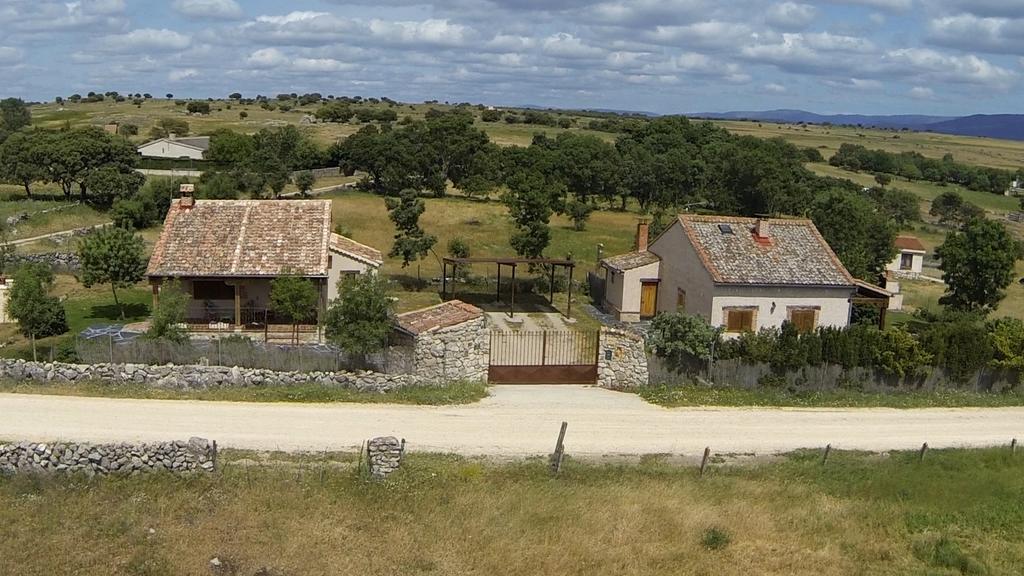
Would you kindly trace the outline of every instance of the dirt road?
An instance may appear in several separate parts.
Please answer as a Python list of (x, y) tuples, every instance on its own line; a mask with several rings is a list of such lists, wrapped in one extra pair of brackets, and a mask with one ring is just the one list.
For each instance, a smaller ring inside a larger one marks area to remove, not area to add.
[(747, 409), (743, 408), (665, 409), (645, 403), (635, 395), (576, 386), (496, 386), (490, 397), (475, 405), (449, 407), (429, 407), (353, 404), (274, 404), (112, 399), (9, 394), (0, 394), (0, 440), (152, 441), (203, 436), (227, 447), (303, 451), (350, 449), (372, 436), (394, 435), (408, 439), (410, 449), (514, 457), (550, 453), (562, 419), (568, 421), (567, 450), (577, 456), (665, 453), (689, 456), (699, 454), (708, 445), (717, 453), (775, 453), (803, 447), (821, 447), (830, 442), (836, 448), (878, 451), (916, 448), (926, 441), (933, 447), (980, 446), (1007, 443), (1013, 437), (1024, 438), (1024, 408), (974, 409)]

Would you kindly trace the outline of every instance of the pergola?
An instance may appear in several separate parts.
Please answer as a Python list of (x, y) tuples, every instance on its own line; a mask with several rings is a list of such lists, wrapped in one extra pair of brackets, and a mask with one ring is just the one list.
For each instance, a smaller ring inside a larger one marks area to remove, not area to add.
[[(534, 258), (501, 258), (477, 257), (459, 258), (445, 257), (442, 262), (443, 266), (442, 275), (442, 299), (448, 299), (448, 275), (449, 265), (454, 270), (459, 265), (482, 263), (497, 265), (496, 299), (501, 303), (501, 279), (503, 267), (510, 267), (512, 284), (508, 315), (514, 318), (516, 287), (515, 283), (517, 267), (522, 264), (531, 265), (543, 265), (550, 266), (550, 288), (549, 301), (554, 308), (554, 280), (556, 267), (566, 268), (568, 279), (568, 293), (566, 310), (563, 314), (567, 318), (571, 315), (572, 283), (573, 272), (576, 262), (568, 259)], [(453, 280), (452, 285), (452, 298), (455, 294), (455, 284)]]
[(886, 315), (892, 293), (878, 286), (859, 280), (854, 280), (857, 290), (856, 295), (850, 299), (851, 304), (872, 307), (879, 309), (879, 329), (885, 329)]

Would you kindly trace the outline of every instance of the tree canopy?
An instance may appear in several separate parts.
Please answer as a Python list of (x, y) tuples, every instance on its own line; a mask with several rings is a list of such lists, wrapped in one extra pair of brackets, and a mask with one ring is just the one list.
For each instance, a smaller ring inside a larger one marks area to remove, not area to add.
[(1012, 281), (1014, 265), (1020, 256), (1020, 246), (1001, 223), (985, 219), (975, 219), (965, 224), (961, 230), (950, 232), (942, 245), (937, 248), (936, 252), (947, 288), (946, 294), (940, 299), (941, 303), (955, 310), (987, 312), (996, 308), (1005, 295), (1005, 290)]
[(144, 244), (142, 238), (129, 230), (118, 226), (109, 226), (98, 230), (84, 237), (80, 244), (78, 253), (81, 264), (80, 280), (86, 288), (98, 284), (110, 284), (115, 304), (122, 319), (124, 318), (124, 310), (116, 291), (121, 288), (126, 288), (142, 280), (146, 267), (144, 256)]

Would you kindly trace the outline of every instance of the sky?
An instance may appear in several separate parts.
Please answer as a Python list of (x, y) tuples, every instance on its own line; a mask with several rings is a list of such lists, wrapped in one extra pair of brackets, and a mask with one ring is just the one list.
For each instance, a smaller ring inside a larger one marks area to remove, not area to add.
[(348, 1), (132, 0), (0, 0), (0, 95), (42, 100), (91, 91), (199, 97), (314, 92), (337, 95), (385, 96), (407, 102), (431, 100), (493, 104), (615, 109), (670, 113), (797, 108), (821, 113), (920, 114), (1024, 113), (1024, 0), (602, 0), (378, 0)]

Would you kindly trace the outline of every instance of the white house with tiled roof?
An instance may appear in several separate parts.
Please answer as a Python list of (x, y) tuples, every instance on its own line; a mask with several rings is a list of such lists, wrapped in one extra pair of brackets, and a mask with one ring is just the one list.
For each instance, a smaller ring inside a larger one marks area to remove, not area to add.
[[(779, 326), (788, 320), (804, 331), (822, 326), (846, 327), (850, 322), (851, 302), (858, 292), (857, 284), (810, 221), (805, 219), (761, 219), (683, 214), (646, 248), (645, 226), (639, 228), (636, 252), (603, 260), (602, 266), (606, 271), (605, 305), (622, 321), (633, 321), (665, 311), (679, 311), (704, 317), (713, 325), (723, 327), (727, 335)], [(640, 275), (632, 274), (632, 270), (644, 270)]]
[(137, 152), (143, 157), (176, 159), (185, 158), (196, 160), (202, 160), (209, 149), (210, 141), (210, 136), (186, 137), (178, 137), (172, 134), (165, 138), (161, 138), (142, 144), (137, 148)]
[(148, 266), (147, 275), (153, 288), (154, 306), (158, 302), (161, 285), (170, 280), (177, 280), (190, 298), (187, 313), (189, 324), (235, 330), (270, 322), (270, 283), (281, 275), (296, 275), (313, 280), (320, 292), (320, 309), (338, 295), (338, 281), (346, 275), (366, 273), (378, 269), (384, 261), (380, 251), (333, 233), (331, 229), (331, 202), (327, 200), (196, 200), (187, 195), (172, 202)]

